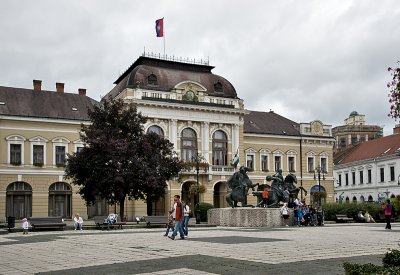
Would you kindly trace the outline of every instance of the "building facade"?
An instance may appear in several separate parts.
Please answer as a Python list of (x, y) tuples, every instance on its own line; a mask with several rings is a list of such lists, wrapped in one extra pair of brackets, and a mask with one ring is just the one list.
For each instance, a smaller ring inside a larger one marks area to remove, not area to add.
[[(272, 175), (279, 169), (283, 170), (283, 175), (290, 173), (296, 174), (298, 181), (297, 185), (305, 188), (309, 194), (300, 194), (308, 202), (315, 202), (310, 194), (320, 191), (325, 192), (324, 201), (333, 201), (333, 163), (332, 150), (334, 142), (330, 125), (326, 125), (317, 120), (307, 123), (296, 123), (272, 112), (253, 112), (245, 109), (243, 100), (239, 98), (233, 85), (223, 77), (212, 73), (213, 67), (206, 63), (186, 62), (156, 58), (142, 55), (114, 82), (115, 86), (105, 98), (120, 98), (127, 104), (135, 104), (140, 112), (149, 118), (144, 126), (145, 131), (153, 131), (170, 140), (178, 157), (184, 162), (184, 168), (178, 177), (168, 182), (164, 197), (153, 204), (151, 215), (165, 215), (170, 208), (175, 194), (179, 194), (188, 203), (206, 202), (218, 207), (226, 207), (227, 181), (234, 172), (231, 162), (235, 154), (239, 155), (241, 165), (247, 166), (252, 169), (248, 174), (253, 183), (266, 183), (266, 175)], [(86, 207), (84, 202), (77, 193), (77, 188), (63, 179), (66, 154), (75, 152), (84, 145), (79, 139), (80, 123), (89, 123), (86, 110), (98, 102), (85, 96), (83, 89), (76, 95), (63, 92), (63, 85), (57, 84), (57, 92), (43, 91), (34, 80), (34, 89), (0, 87), (0, 125), (1, 129), (0, 156), (1, 160), (0, 201), (0, 217), (50, 216), (59, 215), (69, 218), (77, 211), (85, 218), (119, 211), (118, 205), (108, 205), (99, 198), (94, 206)], [(146, 215), (147, 208), (145, 202), (126, 200), (125, 211), (127, 220), (133, 220), (138, 216)], [(257, 198), (249, 195), (248, 203), (257, 204)], [(21, 98), (25, 98), (23, 108), (17, 108)], [(322, 173), (318, 180), (317, 167)]]
[(371, 201), (379, 202), (389, 197), (400, 195), (400, 136), (398, 133), (388, 136), (362, 143), (353, 148), (350, 148), (338, 157), (335, 157), (334, 175), (335, 179), (335, 199), (339, 202), (358, 202)]
[(76, 193), (78, 188), (66, 182), (63, 178), (67, 153), (74, 153), (84, 146), (80, 139), (79, 134), (81, 123), (85, 124), (89, 122), (87, 110), (97, 102), (86, 96), (86, 90), (79, 88), (79, 94), (64, 93), (64, 83), (56, 83), (57, 92), (41, 90), (41, 80), (33, 80), (34, 89), (27, 89), (4, 87), (0, 87), (0, 217), (14, 216), (18, 219), (34, 216), (62, 216), (70, 219), (74, 212), (79, 212), (85, 215), (87, 211), (84, 203)]
[(345, 125), (335, 127), (332, 129), (332, 133), (336, 140), (335, 147), (335, 152), (339, 152), (345, 149), (356, 145), (365, 141), (372, 140), (379, 138), (383, 136), (383, 127), (376, 125), (366, 125), (365, 115), (359, 114), (356, 110), (350, 113), (349, 117), (344, 120)]

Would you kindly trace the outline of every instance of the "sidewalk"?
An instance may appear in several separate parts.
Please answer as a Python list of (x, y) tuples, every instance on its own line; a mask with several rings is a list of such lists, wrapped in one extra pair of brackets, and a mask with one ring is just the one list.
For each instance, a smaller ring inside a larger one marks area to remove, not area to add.
[(105, 231), (88, 229), (81, 231), (68, 230), (62, 231), (45, 231), (31, 232), (27, 235), (18, 232), (0, 236), (0, 273), (7, 274), (63, 274), (170, 274), (178, 273), (189, 274), (332, 274), (343, 274), (342, 263), (345, 261), (380, 264), (382, 255), (390, 248), (398, 248), (398, 237), (400, 230), (400, 224), (393, 224), (393, 230), (384, 230), (384, 224), (328, 224), (322, 227), (243, 228), (213, 227), (193, 227), (189, 229), (189, 238), (184, 240), (171, 240), (163, 236), (165, 228), (141, 228)]

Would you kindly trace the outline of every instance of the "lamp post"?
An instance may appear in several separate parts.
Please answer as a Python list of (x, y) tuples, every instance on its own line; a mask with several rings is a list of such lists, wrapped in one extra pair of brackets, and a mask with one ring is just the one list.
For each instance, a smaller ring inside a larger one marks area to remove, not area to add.
[(321, 206), (321, 176), (322, 174), (322, 179), (325, 180), (325, 174), (327, 174), (327, 172), (319, 166), (314, 170), (314, 179), (318, 178), (318, 206)]

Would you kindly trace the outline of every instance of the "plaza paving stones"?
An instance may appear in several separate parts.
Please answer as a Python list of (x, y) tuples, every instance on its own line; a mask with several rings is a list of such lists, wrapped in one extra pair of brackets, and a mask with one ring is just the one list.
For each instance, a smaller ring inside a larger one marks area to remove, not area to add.
[(200, 274), (344, 274), (342, 266), (343, 261), (380, 264), (384, 253), (390, 248), (398, 248), (400, 236), (400, 224), (392, 224), (392, 230), (384, 230), (385, 224), (330, 224), (320, 227), (251, 228), (253, 229), (220, 227), (206, 228), (190, 228), (188, 240), (177, 239), (173, 241), (163, 236), (164, 228), (124, 229), (115, 231), (86, 230), (82, 231), (47, 231), (31, 232), (27, 235), (15, 233), (0, 236), (0, 274)]

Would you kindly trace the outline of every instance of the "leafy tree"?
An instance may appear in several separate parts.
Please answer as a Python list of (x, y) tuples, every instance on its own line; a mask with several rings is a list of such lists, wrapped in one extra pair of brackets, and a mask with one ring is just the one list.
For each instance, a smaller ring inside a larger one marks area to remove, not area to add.
[(81, 138), (87, 145), (79, 152), (69, 156), (65, 172), (65, 177), (72, 180), (72, 183), (79, 186), (79, 193), (89, 205), (96, 201), (96, 195), (105, 199), (108, 203), (120, 205), (120, 216), (124, 218), (124, 203), (126, 198), (135, 200), (142, 199), (150, 203), (160, 198), (164, 193), (166, 182), (178, 173), (181, 168), (180, 163), (177, 158), (173, 156), (173, 145), (167, 140), (153, 133), (145, 134), (143, 128), (146, 118), (139, 113), (134, 105), (125, 105), (122, 100), (104, 100), (101, 106), (96, 106), (88, 112), (91, 122), (89, 126), (81, 125)]
[[(400, 118), (400, 68), (393, 68), (389, 67), (388, 70), (390, 72), (392, 79), (391, 81), (387, 83), (387, 87), (389, 88), (389, 101), (391, 105), (390, 107), (390, 111), (388, 115), (388, 116), (396, 119)], [(400, 64), (400, 60), (396, 63)]]

